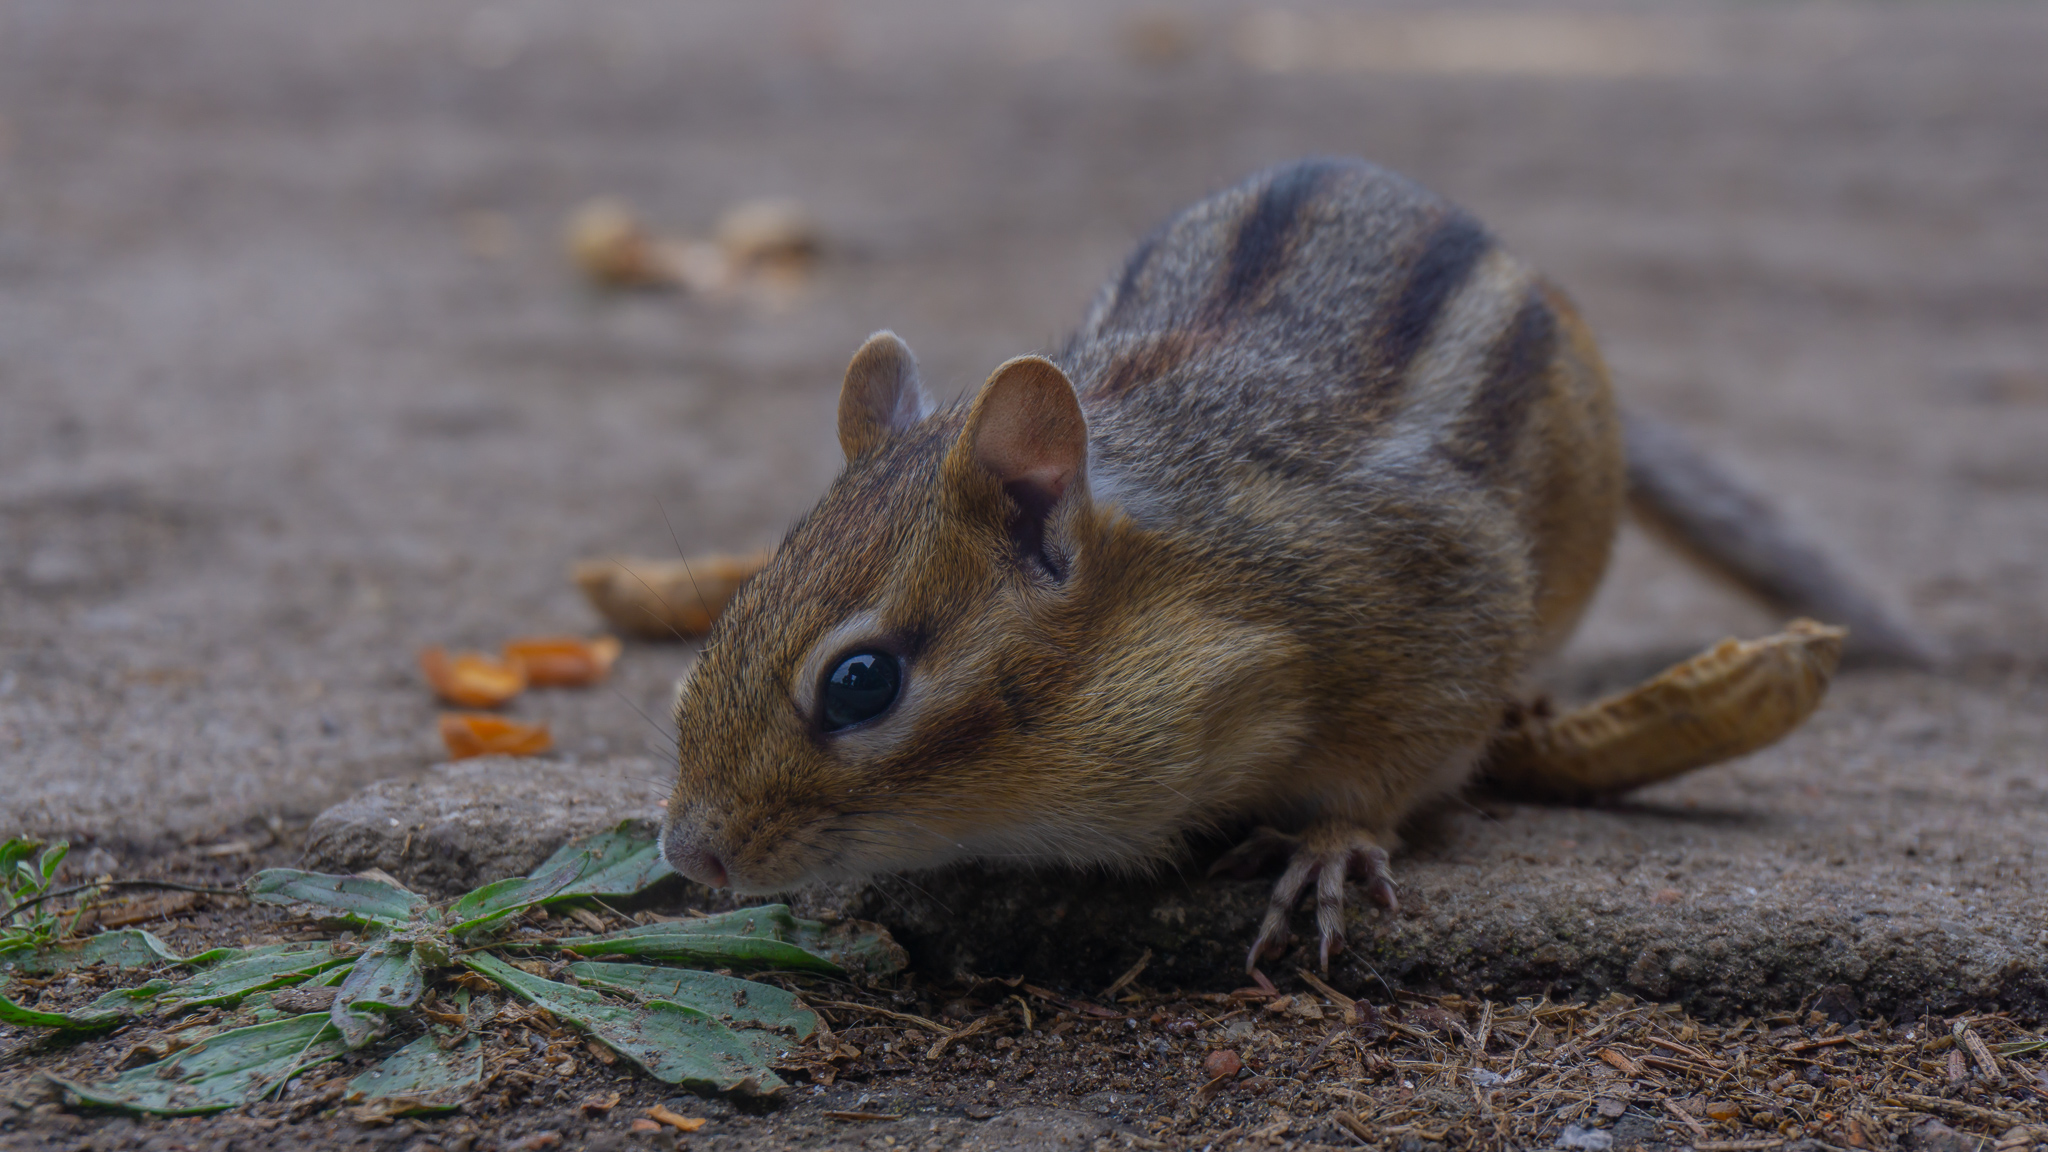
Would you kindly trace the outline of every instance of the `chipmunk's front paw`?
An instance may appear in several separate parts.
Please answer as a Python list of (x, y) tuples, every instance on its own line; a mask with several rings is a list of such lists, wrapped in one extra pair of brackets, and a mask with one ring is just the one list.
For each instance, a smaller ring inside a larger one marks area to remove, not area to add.
[(1278, 955), (1289, 942), (1288, 916), (1305, 888), (1313, 881), (1316, 889), (1316, 916), (1320, 940), (1319, 955), (1322, 970), (1327, 971), (1331, 954), (1344, 946), (1342, 914), (1346, 880), (1353, 877), (1363, 883), (1370, 899), (1390, 913), (1398, 911), (1398, 900), (1389, 868), (1389, 855), (1377, 836), (1353, 825), (1321, 824), (1296, 837), (1265, 827), (1212, 866), (1211, 874), (1242, 874), (1247, 867), (1285, 855), (1289, 862), (1275, 887), (1259, 932), (1247, 958), (1247, 971), (1256, 974), (1260, 961)]

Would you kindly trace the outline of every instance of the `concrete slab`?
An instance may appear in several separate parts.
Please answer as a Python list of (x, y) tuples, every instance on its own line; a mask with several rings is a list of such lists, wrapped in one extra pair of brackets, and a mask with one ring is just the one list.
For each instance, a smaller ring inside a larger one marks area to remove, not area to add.
[[(806, 2), (686, 7), (648, 0), (428, 9), (407, 2), (83, 1), (0, 10), (0, 826), (106, 844), (124, 858), (272, 818), (300, 824), (375, 782), (433, 779), (433, 709), (410, 665), (418, 644), (489, 645), (517, 633), (592, 626), (564, 571), (585, 554), (745, 549), (774, 539), (836, 466), (830, 414), (844, 357), (875, 327), (904, 333), (944, 391), (1058, 337), (1130, 243), (1166, 211), (1259, 165), (1312, 151), (1365, 154), (1462, 199), (1581, 300), (1632, 403), (1669, 416), (1752, 475), (1964, 654), (1949, 677), (1849, 675), (1811, 728), (1778, 750), (1609, 809), (1452, 812), (1401, 862), (1412, 914), (1375, 932), (1374, 965), (1389, 979), (1581, 991), (1624, 986), (1714, 1009), (1783, 1001), (1804, 981), (1848, 981), (1887, 1012), (1926, 1002), (2039, 1003), (2048, 704), (2048, 346), (2048, 152), (2037, 147), (2048, 32), (2027, 8), (1698, 6), (1556, 17), (1556, 36), (1522, 37), (1473, 8), (1488, 53), (1387, 60), (1364, 49), (1388, 39), (1335, 5), (1291, 8), (1310, 38), (1278, 41), (1270, 13), (1215, 1), (1181, 6), (1185, 52), (1132, 34), (1142, 3), (980, 7), (898, 0), (847, 14)], [(554, 233), (571, 207), (595, 193), (626, 195), (667, 229), (701, 233), (736, 199), (793, 193), (813, 205), (830, 243), (817, 280), (786, 307), (591, 297), (563, 269)], [(1560, 678), (1583, 690), (1767, 620), (1631, 537)], [(610, 692), (532, 694), (515, 710), (554, 722), (566, 774), (545, 785), (559, 801), (666, 738), (657, 723), (687, 650), (633, 645)], [(934, 962), (1005, 972), (1073, 952), (1073, 979), (1121, 966), (1135, 941), (1060, 927), (995, 949), (982, 928), (1056, 907), (1019, 886), (1012, 904), (903, 904), (901, 926), (930, 925)], [(1177, 962), (1209, 973), (1240, 946), (1228, 902)], [(1633, 48), (1533, 57), (1516, 43)], [(496, 803), (538, 783), (503, 766)], [(1118, 904), (1103, 896), (1105, 924), (1163, 904)]]

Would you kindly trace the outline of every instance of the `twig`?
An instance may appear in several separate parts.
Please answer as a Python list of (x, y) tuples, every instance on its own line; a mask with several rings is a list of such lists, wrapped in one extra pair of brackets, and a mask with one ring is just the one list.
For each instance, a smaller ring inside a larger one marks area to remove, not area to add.
[(187, 885), (166, 881), (148, 880), (113, 880), (100, 883), (89, 883), (43, 894), (16, 904), (0, 915), (0, 919), (11, 919), (15, 914), (46, 901), (88, 891), (118, 888), (145, 888), (213, 895), (243, 896), (243, 890)]
[(1611, 1047), (1606, 1047), (1595, 1053), (1596, 1057), (1628, 1076), (1635, 1077), (1641, 1075), (1641, 1070), (1637, 1063), (1626, 1055)]
[(1972, 1029), (1965, 1029), (1960, 1038), (1976, 1064), (1981, 1077), (1995, 1085), (2004, 1085), (2005, 1078), (1995, 1057), (1980, 1036)]
[(824, 1006), (850, 1011), (861, 1012), (886, 1018), (909, 1024), (944, 1036), (952, 1034), (953, 1030), (921, 1017), (896, 1011), (849, 1002), (823, 1002)]
[(1113, 982), (1099, 997), (1105, 1000), (1113, 1000), (1116, 994), (1132, 983), (1145, 969), (1153, 957), (1153, 951), (1147, 946), (1136, 962)]
[(992, 1013), (976, 1020), (964, 1027), (941, 1036), (926, 1052), (926, 1060), (937, 1060), (951, 1043), (983, 1032), (992, 1025), (1004, 1019), (1001, 1013)]
[(1339, 992), (1305, 968), (1297, 968), (1298, 974), (1309, 986), (1341, 1008), (1344, 1020), (1347, 1025), (1357, 1025), (1360, 1021), (1361, 1017), (1355, 1000)]
[(1029, 994), (1065, 1010), (1102, 1019), (1124, 1019), (1126, 1014), (1096, 1005), (1074, 1000), (1028, 983), (1023, 985), (1024, 990)]
[(1726, 1067), (1725, 1063), (1691, 1046), (1661, 1037), (1650, 1036), (1647, 1043), (1675, 1053), (1713, 1068), (1722, 1069)]
[(1709, 1136), (1709, 1132), (1698, 1120), (1686, 1113), (1670, 1098), (1666, 1097), (1660, 1101), (1665, 1110), (1691, 1131), (1697, 1139), (1695, 1145)]
[(2002, 1130), (2024, 1123), (2024, 1118), (2013, 1113), (1990, 1109), (1946, 1099), (1916, 1094), (1898, 1093), (1890, 1099), (1918, 1111), (1944, 1114), (1997, 1126)]

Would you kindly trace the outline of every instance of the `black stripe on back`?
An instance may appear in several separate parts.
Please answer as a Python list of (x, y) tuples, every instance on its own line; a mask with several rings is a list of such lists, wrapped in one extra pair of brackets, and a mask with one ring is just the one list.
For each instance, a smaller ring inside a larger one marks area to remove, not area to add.
[(1511, 454), (1514, 440), (1526, 422), (1530, 409), (1546, 387), (1547, 371), (1555, 356), (1557, 344), (1556, 317), (1539, 289), (1532, 287), (1501, 338), (1490, 349), (1479, 386), (1456, 424), (1448, 447), (1457, 466), (1469, 474), (1479, 476)]
[(1224, 320), (1259, 297), (1286, 265), (1291, 234), (1300, 214), (1316, 197), (1325, 181), (1347, 166), (1335, 161), (1313, 160), (1296, 163), (1278, 172), (1261, 190), (1254, 205), (1240, 225), (1229, 253), (1225, 278), (1208, 308), (1211, 317)]
[(1380, 369), (1398, 380), (1419, 353), (1439, 314), (1492, 245), (1491, 239), (1474, 218), (1453, 208), (1432, 230), (1411, 270), (1379, 341)]

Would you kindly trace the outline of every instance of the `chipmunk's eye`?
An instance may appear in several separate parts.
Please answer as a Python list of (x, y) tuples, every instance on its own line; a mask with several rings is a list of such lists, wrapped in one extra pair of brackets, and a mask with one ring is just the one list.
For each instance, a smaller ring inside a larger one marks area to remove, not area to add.
[(866, 651), (847, 656), (829, 673), (822, 694), (822, 719), (826, 731), (842, 729), (870, 719), (886, 711), (899, 693), (902, 670), (896, 658), (886, 652)]

